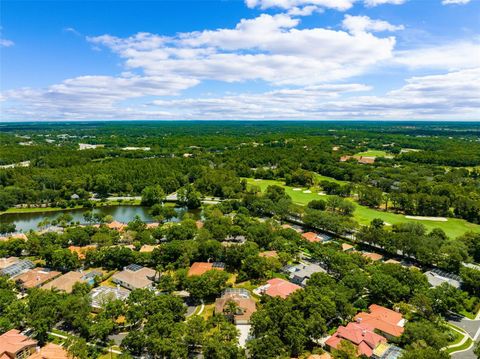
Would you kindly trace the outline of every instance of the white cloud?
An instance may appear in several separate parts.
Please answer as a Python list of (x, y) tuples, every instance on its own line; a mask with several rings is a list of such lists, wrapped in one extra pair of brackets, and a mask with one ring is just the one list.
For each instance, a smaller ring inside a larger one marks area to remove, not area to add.
[[(91, 96), (91, 101), (87, 103), (78, 103), (78, 98), (74, 97), (67, 100), (56, 95), (53, 102), (46, 92), (40, 96), (35, 91), (19, 93), (18, 98), (22, 106), (6, 107), (1, 111), (6, 119), (31, 119), (33, 114), (38, 119), (132, 119), (248, 119), (410, 119), (456, 119), (461, 120), (478, 119), (480, 115), (480, 99), (477, 94), (480, 93), (480, 68), (476, 68), (437, 75), (413, 77), (407, 80), (405, 85), (380, 96), (365, 95), (359, 97), (354, 94), (370, 90), (370, 87), (362, 84), (326, 84), (313, 86), (285, 88), (261, 93), (244, 93), (215, 97), (167, 99), (144, 102), (135, 106), (124, 104), (112, 105), (111, 101), (102, 101), (102, 96)], [(115, 94), (120, 91), (117, 86), (113, 86)]]
[(297, 7), (312, 5), (320, 7), (333, 9), (341, 11), (345, 11), (351, 8), (356, 0), (246, 0), (245, 3), (249, 8), (253, 8), (258, 7), (262, 9), (274, 8), (285, 9), (291, 9)]
[(323, 9), (318, 7), (314, 5), (307, 5), (309, 6), (299, 7), (294, 7), (288, 10), (287, 14), (293, 16), (309, 16), (313, 14), (314, 12), (321, 13), (324, 11)]
[(451, 43), (434, 46), (399, 51), (395, 52), (395, 56), (392, 58), (392, 62), (398, 64), (414, 69), (424, 68), (425, 69), (440, 69), (453, 70), (477, 67), (480, 67), (480, 40), (475, 41), (458, 41)]
[[(386, 4), (399, 5), (400, 5), (406, 2), (408, 0), (364, 0), (365, 5), (368, 7), (373, 7)], [(459, 0), (461, 1), (463, 0)]]
[(10, 40), (6, 39), (4, 39), (0, 38), (0, 47), (10, 47), (14, 45), (14, 42)]
[(463, 5), (468, 3), (472, 0), (442, 0), (442, 4), (445, 5), (456, 4)]
[(342, 23), (343, 28), (347, 30), (352, 34), (369, 31), (373, 32), (377, 32), (388, 31), (392, 32), (405, 29), (403, 25), (392, 25), (386, 21), (380, 20), (375, 20), (371, 19), (367, 16), (352, 16), (347, 14), (344, 19)]
[(207, 30), (198, 32), (181, 33), (173, 37), (167, 37), (145, 33), (140, 33), (127, 38), (120, 38), (109, 35), (88, 38), (94, 45), (104, 45), (124, 58), (127, 68), (138, 69), (151, 76), (163, 76), (168, 74), (201, 80), (210, 79), (229, 82), (255, 80), (262, 80), (275, 85), (295, 84), (300, 85), (309, 85), (333, 81), (361, 74), (371, 66), (391, 57), (395, 42), (395, 37), (378, 37), (368, 32), (350, 33), (321, 28), (297, 29), (300, 20), (285, 14), (269, 15), (263, 14), (254, 19), (242, 20), (232, 29)]
[(73, 34), (77, 36), (82, 36), (82, 34), (74, 28), (72, 27), (67, 27), (63, 29), (64, 32), (68, 32)]

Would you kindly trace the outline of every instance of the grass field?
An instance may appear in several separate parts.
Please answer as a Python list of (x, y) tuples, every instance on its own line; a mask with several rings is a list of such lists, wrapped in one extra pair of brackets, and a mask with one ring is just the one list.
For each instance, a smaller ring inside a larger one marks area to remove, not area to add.
[(321, 175), (317, 173), (314, 173), (314, 179), (315, 183), (318, 183), (322, 181), (328, 181), (337, 183), (343, 185), (350, 183), (347, 181), (338, 180), (334, 178)]
[[(372, 209), (352, 201), (356, 208), (354, 214), (354, 219), (362, 225), (368, 225), (373, 219), (378, 218), (389, 224), (408, 223), (422, 223), (429, 231), (435, 228), (441, 228), (451, 238), (455, 238), (469, 231), (480, 232), (480, 225), (473, 224), (461, 219), (456, 219), (450, 218), (445, 222), (425, 221), (421, 221), (413, 219), (408, 219), (403, 215)], [(270, 185), (278, 185), (284, 187), (287, 194), (292, 198), (293, 202), (301, 205), (305, 205), (309, 202), (315, 199), (325, 199), (329, 196), (318, 194), (319, 190), (311, 189), (311, 193), (303, 193), (307, 188), (303, 188), (299, 191), (294, 191), (293, 187), (285, 186), (283, 182), (275, 180), (258, 180), (247, 178), (248, 184), (258, 186), (262, 192)]]
[(355, 156), (359, 156), (376, 157), (383, 157), (388, 156), (388, 153), (384, 151), (378, 150), (368, 150), (368, 151), (356, 153)]

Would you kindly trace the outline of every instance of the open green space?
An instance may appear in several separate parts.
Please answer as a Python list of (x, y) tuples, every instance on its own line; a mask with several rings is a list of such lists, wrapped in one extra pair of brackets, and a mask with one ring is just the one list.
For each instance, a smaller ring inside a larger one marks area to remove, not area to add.
[(445, 351), (449, 354), (451, 354), (455, 352), (462, 351), (469, 348), (472, 344), (472, 342), (473, 342), (471, 338), (469, 338), (461, 345), (446, 349)]
[(386, 151), (378, 150), (367, 150), (369, 151), (360, 152), (354, 155), (356, 156), (360, 156), (375, 157), (383, 157), (388, 156), (388, 153)]
[(315, 183), (318, 183), (322, 181), (326, 181), (338, 183), (338, 184), (343, 185), (350, 183), (347, 181), (338, 180), (334, 178), (326, 176), (316, 173), (314, 173), (314, 177)]
[[(426, 221), (405, 218), (405, 215), (382, 211), (363, 206), (351, 200), (355, 205), (354, 219), (359, 223), (363, 225), (368, 225), (373, 219), (378, 218), (391, 225), (401, 223), (422, 223), (429, 231), (435, 228), (441, 228), (451, 238), (455, 238), (469, 231), (480, 232), (480, 225), (474, 224), (461, 219), (449, 218), (446, 222)], [(328, 195), (319, 195), (320, 190), (312, 188), (311, 189), (303, 188), (295, 191), (293, 187), (284, 185), (284, 182), (276, 180), (257, 180), (249, 178), (247, 180), (248, 184), (258, 186), (262, 192), (270, 185), (277, 185), (283, 187), (288, 195), (292, 198), (293, 202), (302, 205), (306, 205), (311, 201), (317, 199), (327, 199)], [(305, 193), (305, 191), (311, 191), (311, 193)]]

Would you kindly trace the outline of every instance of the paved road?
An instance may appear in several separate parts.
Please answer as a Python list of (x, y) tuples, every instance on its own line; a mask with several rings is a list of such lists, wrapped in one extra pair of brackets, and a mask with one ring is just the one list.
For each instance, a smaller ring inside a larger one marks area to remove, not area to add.
[[(480, 341), (480, 321), (479, 314), (476, 320), (471, 320), (467, 318), (460, 316), (452, 316), (448, 319), (449, 323), (457, 326), (465, 330), (469, 335), (472, 338), (477, 342)], [(456, 359), (477, 359), (476, 355), (473, 353), (474, 345), (472, 347), (465, 351), (455, 353), (451, 355), (451, 358)]]

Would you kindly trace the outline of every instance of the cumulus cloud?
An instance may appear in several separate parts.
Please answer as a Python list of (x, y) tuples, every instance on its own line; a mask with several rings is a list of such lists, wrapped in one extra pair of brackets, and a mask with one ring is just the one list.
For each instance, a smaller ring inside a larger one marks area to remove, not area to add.
[(14, 42), (10, 40), (6, 39), (4, 39), (0, 38), (0, 47), (10, 47), (14, 45)]
[[(274, 8), (286, 10), (307, 6), (315, 6), (315, 7), (331, 9), (339, 11), (345, 11), (350, 9), (359, 0), (245, 0), (246, 5), (251, 8), (256, 8), (265, 9)], [(385, 4), (401, 5), (408, 0), (363, 0), (364, 5), (368, 7), (373, 7)], [(457, 1), (459, 2), (464, 1), (468, 2), (470, 0), (443, 0), (446, 1)]]
[(392, 25), (386, 21), (380, 20), (375, 20), (371, 19), (367, 16), (356, 16), (346, 15), (342, 23), (343, 28), (347, 30), (353, 34), (367, 31), (376, 32), (388, 31), (392, 32), (405, 29), (403, 25)]
[(395, 44), (395, 37), (377, 37), (367, 30), (353, 33), (322, 28), (298, 28), (300, 20), (285, 14), (270, 15), (262, 14), (256, 18), (242, 20), (233, 28), (184, 33), (169, 37), (146, 33), (140, 33), (127, 38), (104, 35), (87, 39), (93, 44), (105, 46), (124, 58), (126, 67), (132, 69), (139, 69), (150, 76), (162, 76), (168, 74), (201, 80), (208, 79), (230, 82), (254, 80), (262, 80), (274, 85), (309, 85), (334, 81), (361, 74), (374, 64), (390, 58)]
[(468, 3), (472, 0), (442, 0), (442, 4), (445, 5), (456, 4), (463, 5)]
[(82, 107), (72, 100), (66, 103), (57, 97), (54, 102), (39, 103), (38, 94), (25, 92), (18, 95), (22, 100), (22, 106), (13, 107), (2, 109), (6, 116), (24, 118), (35, 114), (36, 118), (45, 119), (61, 119), (70, 118), (87, 119), (91, 118), (154, 119), (290, 119), (454, 119), (478, 119), (480, 115), (480, 99), (477, 94), (480, 93), (480, 68), (476, 68), (435, 75), (414, 77), (407, 79), (405, 85), (382, 96), (356, 95), (372, 89), (368, 86), (356, 83), (348, 84), (324, 84), (312, 86), (286, 88), (260, 93), (242, 93), (216, 97), (165, 99), (159, 99), (133, 106), (125, 105), (111, 106), (111, 102), (91, 102)]
[(341, 11), (345, 11), (351, 8), (356, 0), (246, 0), (245, 3), (249, 8), (253, 8), (258, 7), (262, 9), (275, 8), (284, 9), (293, 9), (291, 8), (306, 6), (311, 5), (338, 10)]
[(460, 41), (434, 46), (397, 51), (392, 59), (393, 63), (404, 65), (414, 69), (440, 69), (453, 70), (478, 67), (480, 66), (480, 40), (475, 41)]
[[(399, 5), (400, 5), (406, 2), (408, 0), (364, 0), (365, 5), (368, 7), (373, 7), (386, 4)], [(454, 1), (456, 0), (452, 0)], [(461, 1), (463, 0), (459, 0)]]

